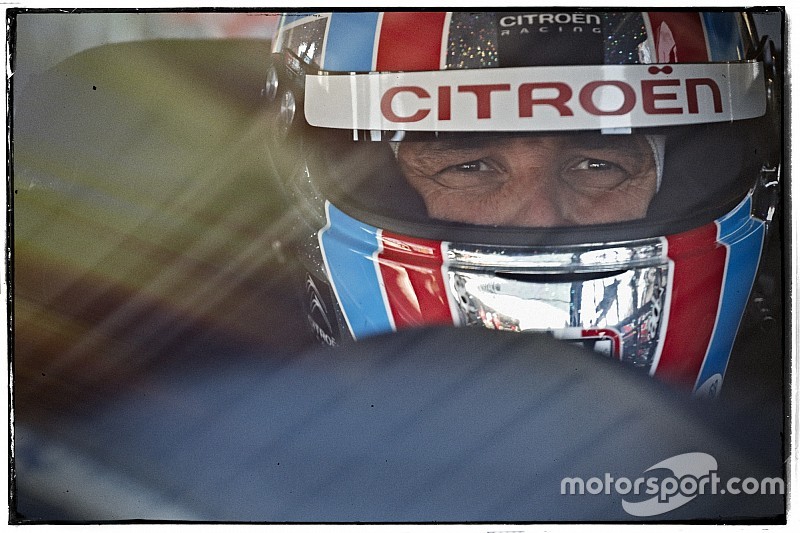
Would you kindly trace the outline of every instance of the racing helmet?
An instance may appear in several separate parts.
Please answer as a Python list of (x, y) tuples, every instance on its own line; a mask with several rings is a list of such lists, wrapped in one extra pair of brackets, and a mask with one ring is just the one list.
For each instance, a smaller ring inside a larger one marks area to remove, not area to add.
[(718, 393), (755, 276), (775, 201), (780, 159), (776, 72), (771, 41), (759, 40), (748, 13), (562, 10), (535, 12), (372, 12), (292, 13), (281, 16), (264, 92), (272, 109), (271, 160), (299, 215), (296, 242), (304, 267), (308, 325), (322, 343), (332, 345), (411, 327), (441, 325), (474, 326), (513, 331), (546, 331), (632, 365), (667, 383), (710, 397)]

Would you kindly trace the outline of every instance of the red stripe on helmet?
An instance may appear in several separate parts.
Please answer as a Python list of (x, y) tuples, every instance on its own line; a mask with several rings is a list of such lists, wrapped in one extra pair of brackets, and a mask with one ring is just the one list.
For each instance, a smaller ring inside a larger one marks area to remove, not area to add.
[(704, 62), (710, 60), (706, 36), (700, 12), (649, 12), (648, 16), (651, 28), (655, 51), (654, 63), (673, 63)]
[(384, 231), (381, 235), (382, 250), (378, 256), (380, 272), (383, 279), (386, 296), (397, 328), (425, 325), (454, 324), (447, 295), (447, 287), (442, 270), (443, 261), (441, 249), (441, 242), (407, 237)]
[(674, 262), (674, 268), (667, 329), (661, 354), (654, 375), (664, 381), (688, 388), (693, 387), (702, 366), (716, 322), (728, 252), (726, 247), (717, 242), (717, 225), (712, 223), (686, 233), (667, 237), (668, 247), (668, 257)]
[(383, 14), (376, 58), (376, 71), (414, 71), (439, 70), (446, 13), (442, 12), (387, 12)]

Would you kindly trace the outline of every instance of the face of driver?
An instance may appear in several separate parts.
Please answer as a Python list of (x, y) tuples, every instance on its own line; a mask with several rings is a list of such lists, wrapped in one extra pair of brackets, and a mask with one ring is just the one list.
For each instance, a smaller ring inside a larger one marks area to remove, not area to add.
[(642, 219), (658, 187), (658, 172), (653, 148), (644, 135), (604, 135), (597, 133), (559, 135), (491, 136), (474, 135), (442, 140), (401, 142), (397, 152), (398, 162), (409, 184), (420, 194), (431, 217), (443, 220), (484, 225), (544, 227), (597, 224)]

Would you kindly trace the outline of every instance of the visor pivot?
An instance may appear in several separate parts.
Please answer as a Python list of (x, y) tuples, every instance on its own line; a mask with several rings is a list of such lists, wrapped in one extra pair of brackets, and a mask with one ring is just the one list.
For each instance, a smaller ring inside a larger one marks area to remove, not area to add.
[(279, 83), (278, 73), (274, 66), (272, 66), (268, 69), (265, 86), (263, 90), (262, 95), (266, 97), (269, 103), (273, 102), (277, 95)]
[(280, 137), (285, 138), (287, 135), (295, 119), (297, 108), (296, 98), (291, 90), (286, 90), (281, 97), (279, 105), (276, 127), (277, 131), (276, 132)]
[(767, 100), (771, 111), (776, 112), (778, 109), (778, 98), (777, 87), (778, 73), (774, 41), (765, 37), (759, 45), (759, 58), (763, 61), (765, 69), (765, 73)]
[(755, 59), (762, 61), (764, 68), (765, 93), (767, 104), (767, 110), (776, 132), (780, 129), (780, 111), (781, 91), (780, 82), (775, 44), (768, 36), (764, 36), (759, 43), (754, 54)]

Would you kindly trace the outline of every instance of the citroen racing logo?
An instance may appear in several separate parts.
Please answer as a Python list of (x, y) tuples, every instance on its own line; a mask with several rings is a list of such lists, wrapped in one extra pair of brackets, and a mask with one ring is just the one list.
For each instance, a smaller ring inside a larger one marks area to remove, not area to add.
[(307, 274), (306, 278), (305, 287), (308, 298), (308, 321), (317, 338), (326, 345), (333, 346), (338, 345), (334, 336), (334, 329), (329, 317), (329, 313), (321, 293), (310, 274)]
[(499, 20), (502, 36), (511, 35), (513, 29), (522, 35), (534, 31), (541, 33), (564, 32), (566, 27), (568, 31), (576, 33), (583, 32), (585, 27), (595, 34), (601, 34), (601, 18), (598, 14), (576, 13), (530, 13), (504, 16)]

